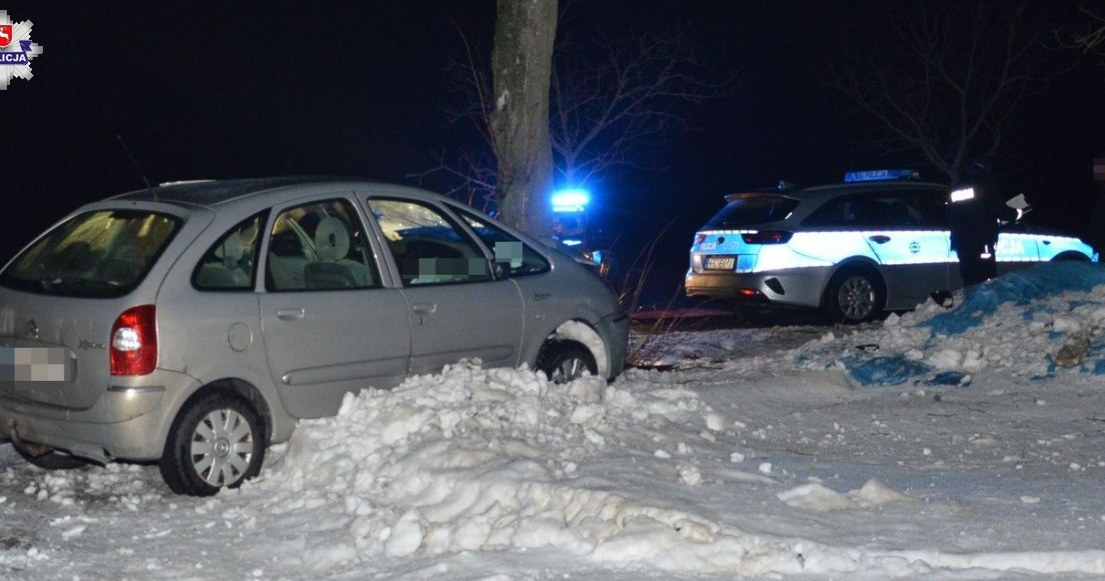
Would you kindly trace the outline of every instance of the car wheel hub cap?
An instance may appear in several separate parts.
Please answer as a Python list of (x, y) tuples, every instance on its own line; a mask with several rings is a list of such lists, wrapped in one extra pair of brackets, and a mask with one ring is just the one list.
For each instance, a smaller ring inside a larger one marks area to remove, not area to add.
[(210, 485), (220, 487), (234, 484), (244, 476), (250, 464), (253, 453), (253, 435), (249, 422), (241, 414), (231, 409), (213, 410), (196, 425), (191, 443), (190, 452), (193, 466), (200, 478)]
[(840, 295), (840, 304), (842, 312), (850, 319), (863, 319), (871, 313), (874, 303), (874, 290), (870, 282), (862, 278), (851, 278), (842, 285)]

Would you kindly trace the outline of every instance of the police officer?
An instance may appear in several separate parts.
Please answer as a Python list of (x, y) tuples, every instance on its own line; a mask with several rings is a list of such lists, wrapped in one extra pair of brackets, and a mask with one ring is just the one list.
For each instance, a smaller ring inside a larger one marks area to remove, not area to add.
[(979, 284), (996, 277), (996, 264), (995, 247), (998, 237), (999, 220), (1012, 221), (1019, 217), (1018, 211), (1006, 205), (998, 195), (991, 162), (986, 158), (977, 158), (968, 165), (958, 186), (954, 188), (949, 197), (948, 210), (951, 234), (951, 248), (956, 251), (960, 266), (960, 272), (964, 286)]

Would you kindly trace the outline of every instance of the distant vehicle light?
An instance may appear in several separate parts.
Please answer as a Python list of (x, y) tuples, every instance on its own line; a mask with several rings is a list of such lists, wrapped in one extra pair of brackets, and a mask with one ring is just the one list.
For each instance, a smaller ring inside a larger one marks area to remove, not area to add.
[(844, 179), (845, 183), (877, 181), (906, 180), (919, 179), (919, 174), (916, 170), (902, 169), (881, 169), (879, 170), (851, 171), (844, 174)]
[(556, 213), (579, 213), (583, 212), (590, 201), (590, 195), (586, 190), (578, 189), (568, 189), (555, 192), (551, 198), (552, 210)]

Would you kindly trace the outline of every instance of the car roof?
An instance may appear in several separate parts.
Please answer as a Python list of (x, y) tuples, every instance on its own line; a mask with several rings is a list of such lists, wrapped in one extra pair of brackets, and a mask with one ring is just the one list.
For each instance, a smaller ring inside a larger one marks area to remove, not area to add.
[(804, 201), (815, 202), (847, 194), (876, 194), (890, 190), (923, 190), (946, 191), (948, 186), (940, 183), (902, 180), (897, 181), (888, 180), (866, 182), (829, 184), (803, 188), (797, 187), (771, 188), (728, 194), (723, 197), (728, 203), (740, 199), (758, 198), (775, 196)]
[(164, 183), (154, 187), (134, 191), (107, 198), (113, 201), (148, 201), (187, 206), (213, 207), (255, 196), (268, 194), (281, 190), (290, 190), (294, 186), (331, 186), (341, 184), (355, 185), (364, 188), (402, 193), (424, 197), (437, 198), (435, 194), (424, 190), (398, 185), (345, 177), (317, 176), (285, 176), (275, 177), (217, 180), (201, 180)]

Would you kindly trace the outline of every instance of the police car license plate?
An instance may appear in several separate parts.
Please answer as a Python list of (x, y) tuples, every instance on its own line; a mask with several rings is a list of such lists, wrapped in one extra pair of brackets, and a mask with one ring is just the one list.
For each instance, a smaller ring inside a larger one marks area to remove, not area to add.
[(735, 265), (736, 258), (732, 256), (713, 256), (711, 257), (707, 257), (706, 261), (705, 268), (711, 270), (733, 270)]

